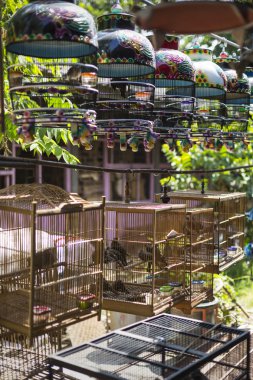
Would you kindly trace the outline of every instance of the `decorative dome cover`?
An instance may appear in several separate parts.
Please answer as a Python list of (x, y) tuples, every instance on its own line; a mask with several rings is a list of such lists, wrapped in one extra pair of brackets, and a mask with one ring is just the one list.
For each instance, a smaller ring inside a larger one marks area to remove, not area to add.
[(6, 45), (8, 51), (17, 54), (28, 56), (44, 58), (70, 58), (90, 55), (96, 53), (97, 49), (97, 41), (95, 24), (93, 19), (89, 12), (82, 8), (66, 1), (58, 0), (38, 0), (26, 5), (17, 11), (13, 17), (9, 21), (7, 30)]
[(226, 70), (227, 82), (227, 89), (228, 93), (234, 93), (247, 94), (251, 94), (251, 86), (249, 80), (249, 79), (246, 74), (243, 73), (241, 79), (239, 79), (235, 70)]
[[(178, 50), (179, 48), (180, 39), (178, 36), (166, 34), (164, 37), (164, 41), (161, 47), (161, 49), (169, 49)], [(150, 41), (155, 48), (155, 43), (154, 36), (153, 32), (148, 32), (148, 34), (146, 34), (146, 36)]]
[(196, 87), (203, 87), (217, 89), (224, 91), (226, 91), (227, 83), (227, 79), (225, 74), (223, 70), (216, 64), (212, 62), (208, 61), (202, 61), (198, 62), (194, 62), (194, 66), (196, 71), (195, 82), (196, 80)]
[[(103, 31), (99, 31), (98, 36), (99, 50), (97, 64), (98, 62), (98, 74), (100, 77), (119, 78), (142, 76), (153, 73), (155, 69), (155, 54), (151, 43), (145, 36), (132, 30), (131, 25), (126, 29), (118, 28), (124, 16), (127, 22), (129, 21), (131, 16), (121, 12), (120, 14), (120, 6), (112, 8), (113, 13), (101, 17), (100, 27), (105, 28), (105, 17), (109, 16), (107, 26), (111, 26), (115, 24), (116, 29), (108, 29)], [(114, 16), (115, 9), (117, 12)]]
[(207, 48), (201, 48), (197, 42), (193, 47), (189, 49), (185, 49), (184, 52), (193, 60), (193, 64), (195, 69), (195, 97), (212, 97), (218, 95), (225, 94), (227, 81), (226, 76), (223, 70), (216, 64), (212, 62), (212, 50)]
[(195, 73), (195, 69), (191, 60), (187, 55), (179, 51), (171, 49), (160, 49), (155, 53), (156, 60), (155, 83), (156, 87), (165, 87), (167, 80), (177, 80), (194, 82)]
[(208, 48), (202, 48), (197, 42), (194, 46), (188, 49), (184, 49), (183, 52), (190, 57), (192, 61), (212, 61), (212, 50)]
[(179, 37), (174, 35), (170, 35), (166, 34), (165, 37), (164, 44), (163, 42), (162, 48), (167, 49), (171, 49), (178, 50), (179, 46), (180, 39)]
[(233, 63), (238, 62), (238, 59), (235, 54), (231, 55), (224, 51), (222, 51), (218, 57), (213, 58), (213, 62), (218, 64), (229, 63)]
[(130, 14), (121, 12), (116, 14), (114, 9), (114, 13), (112, 9), (112, 13), (106, 14), (101, 16), (97, 18), (97, 21), (98, 31), (104, 31), (110, 29), (125, 29), (134, 30), (135, 28), (134, 20), (134, 16)]

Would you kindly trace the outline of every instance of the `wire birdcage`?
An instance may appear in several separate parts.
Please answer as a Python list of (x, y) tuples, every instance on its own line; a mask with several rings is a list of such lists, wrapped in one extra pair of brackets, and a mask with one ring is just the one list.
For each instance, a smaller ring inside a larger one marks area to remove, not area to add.
[(156, 314), (168, 308), (171, 304), (179, 301), (184, 295), (185, 236), (183, 231), (185, 216), (185, 207), (175, 205), (171, 206), (155, 204), (126, 204), (108, 203), (106, 207), (106, 248), (104, 253), (103, 308), (108, 310), (117, 311), (147, 316)]
[[(95, 111), (90, 110), (94, 110), (98, 92), (95, 87), (97, 82), (97, 69), (94, 65), (79, 63), (69, 60), (65, 62), (60, 60), (48, 61), (39, 59), (32, 63), (27, 60), (24, 64), (11, 65), (8, 69), (8, 73), (10, 89), (10, 94), (15, 121), (18, 128), (18, 132), (26, 143), (32, 141), (35, 132), (35, 128), (64, 128), (73, 129), (77, 125), (82, 129), (96, 129), (95, 120)], [(93, 123), (89, 122), (91, 118), (90, 114), (94, 118)]]
[(0, 310), (0, 324), (15, 331), (32, 337), (68, 324), (100, 314), (101, 306), (102, 270), (101, 266), (103, 239), (103, 203), (87, 202), (75, 194), (72, 195), (57, 187), (50, 185), (30, 184), (32, 185), (14, 185), (0, 191), (0, 210), (1, 220), (0, 243), (1, 248), (0, 267), (0, 300), (2, 306)]
[(115, 331), (93, 341), (65, 350), (49, 357), (49, 362), (51, 369), (51, 375), (53, 375), (53, 366), (74, 370), (77, 376), (81, 373), (100, 379), (145, 379), (149, 380), (158, 379), (176, 380), (207, 379), (214, 380), (218, 378), (240, 380), (249, 378), (250, 362), (250, 332), (239, 329), (199, 321), (167, 314), (162, 314)]
[[(35, 128), (42, 127), (50, 128), (55, 127), (68, 128), (77, 123), (81, 128), (81, 132), (78, 136), (74, 136), (75, 142), (83, 144), (89, 150), (91, 146), (90, 142), (92, 133), (96, 128), (95, 121), (95, 111), (86, 110), (91, 105), (93, 110), (97, 92), (93, 87), (96, 77), (96, 67), (87, 67), (79, 63), (96, 54), (98, 46), (95, 24), (91, 15), (84, 9), (78, 6), (72, 1), (61, 1), (57, 0), (54, 2), (32, 1), (17, 11), (10, 20), (7, 30), (7, 42), (6, 46), (7, 52), (15, 54), (15, 65), (11, 65), (8, 70), (10, 86), (10, 92), (14, 110), (15, 121), (18, 126), (17, 131), (24, 143), (29, 143), (34, 140)], [(30, 57), (38, 59), (33, 62)]]
[(168, 192), (167, 195), (170, 199), (170, 204), (186, 204), (187, 209), (212, 207), (214, 211), (214, 268), (213, 273), (218, 273), (225, 270), (244, 257), (243, 249), (244, 245), (245, 207), (246, 209), (246, 194), (237, 192), (231, 193), (212, 191), (207, 191), (203, 194), (195, 190), (185, 190), (183, 191)]
[(163, 48), (155, 52), (156, 61), (155, 82), (156, 89), (155, 94), (155, 107), (154, 112), (158, 114), (165, 114), (169, 115), (175, 113), (192, 113), (194, 108), (194, 103), (195, 85), (194, 87), (195, 70), (190, 58), (182, 52), (172, 49)]

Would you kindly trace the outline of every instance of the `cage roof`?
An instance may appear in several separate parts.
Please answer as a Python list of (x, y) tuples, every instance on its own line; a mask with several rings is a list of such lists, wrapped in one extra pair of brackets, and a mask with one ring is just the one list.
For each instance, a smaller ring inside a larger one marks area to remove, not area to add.
[(59, 187), (53, 185), (47, 184), (41, 184), (34, 183), (30, 184), (19, 184), (10, 186), (6, 188), (0, 190), (0, 207), (1, 205), (23, 209), (31, 210), (33, 201), (37, 202), (36, 208), (39, 210), (48, 210), (50, 209), (57, 210), (72, 206), (75, 207), (79, 206), (80, 208), (86, 205), (92, 205), (92, 203), (86, 201), (76, 194), (72, 194), (67, 192)]
[(235, 199), (240, 198), (244, 198), (246, 197), (246, 193), (238, 192), (230, 192), (212, 191), (208, 190), (203, 194), (201, 194), (200, 190), (181, 190), (177, 191), (174, 191), (166, 193), (168, 197), (174, 198), (197, 199), (201, 199), (213, 201), (218, 201)]
[[(127, 380), (140, 379), (150, 380), (175, 379), (180, 380), (188, 378), (189, 373), (196, 375), (196, 370), (201, 369), (207, 373), (211, 366), (219, 364), (219, 355), (225, 355), (232, 347), (234, 353), (240, 347), (240, 343), (249, 339), (249, 332), (225, 326), (220, 324), (216, 325), (196, 320), (167, 314), (162, 314), (142, 321), (129, 326), (116, 330), (89, 343), (84, 343), (79, 346), (68, 348), (49, 357), (49, 361), (51, 365), (57, 364), (61, 367), (71, 369), (98, 379), (123, 379)], [(241, 353), (241, 357), (233, 355), (233, 363), (228, 360), (222, 362), (226, 367), (227, 373), (231, 372), (236, 362), (246, 355), (246, 344), (245, 351)], [(209, 378), (199, 371), (199, 378)], [(242, 372), (246, 373), (246, 365)]]

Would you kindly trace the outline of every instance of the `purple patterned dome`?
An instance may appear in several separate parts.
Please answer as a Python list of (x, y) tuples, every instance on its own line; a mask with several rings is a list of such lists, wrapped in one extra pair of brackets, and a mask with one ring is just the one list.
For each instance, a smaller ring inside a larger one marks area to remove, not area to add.
[(38, 0), (26, 5), (17, 11), (14, 16), (10, 19), (7, 29), (6, 45), (7, 51), (17, 54), (34, 57), (47, 58), (71, 58), (91, 55), (97, 52), (97, 38), (95, 24), (93, 19), (89, 12), (82, 8), (69, 2), (61, 0)]
[(179, 51), (171, 49), (161, 49), (156, 52), (155, 56), (156, 60), (155, 83), (156, 87), (162, 87), (169, 86), (170, 82), (176, 80), (178, 86), (182, 81), (182, 85), (185, 85), (185, 82), (194, 82), (195, 74), (195, 70), (192, 62), (190, 58), (185, 54)]
[(99, 51), (97, 60), (99, 77), (118, 78), (125, 78), (129, 77), (133, 78), (139, 76), (145, 76), (149, 74), (153, 74), (155, 70), (155, 54), (151, 42), (143, 35), (133, 30), (134, 25), (132, 21), (133, 17), (134, 16), (124, 13), (120, 5), (116, 3), (116, 7), (114, 6), (111, 13), (101, 16), (98, 20), (99, 29), (98, 36)]

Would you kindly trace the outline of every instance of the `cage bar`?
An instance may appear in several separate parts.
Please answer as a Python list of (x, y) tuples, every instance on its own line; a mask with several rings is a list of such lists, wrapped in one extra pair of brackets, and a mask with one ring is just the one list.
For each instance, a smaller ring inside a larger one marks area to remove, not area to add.
[(185, 300), (176, 306), (178, 308), (184, 311), (185, 314), (190, 314), (192, 309), (202, 301), (213, 299), (213, 263), (214, 241), (214, 214), (213, 209), (196, 208), (196, 209), (187, 210), (186, 215), (185, 231), (186, 239), (186, 259), (185, 282), (186, 289)]
[(184, 295), (185, 237), (184, 233), (185, 205), (167, 205), (134, 203), (130, 204), (108, 203), (106, 207), (105, 235), (106, 247), (104, 254), (103, 275), (103, 309), (145, 316), (149, 316), (160, 313), (181, 300)]
[(75, 194), (69, 194), (61, 189), (51, 185), (32, 185), (15, 185), (0, 191), (0, 218), (1, 222), (0, 241), (1, 250), (0, 263), (0, 325), (30, 337), (31, 338), (44, 333), (96, 315), (100, 316), (101, 306), (102, 260), (104, 203), (86, 202)]
[(27, 128), (32, 136), (32, 130), (37, 127), (56, 128), (69, 128), (71, 124), (83, 125), (86, 112), (95, 107), (98, 92), (96, 88), (97, 82), (97, 67), (90, 64), (86, 64), (70, 60), (43, 60), (37, 59), (32, 63), (24, 58), (24, 63), (8, 66), (8, 75), (11, 101), (16, 123), (19, 128)]

